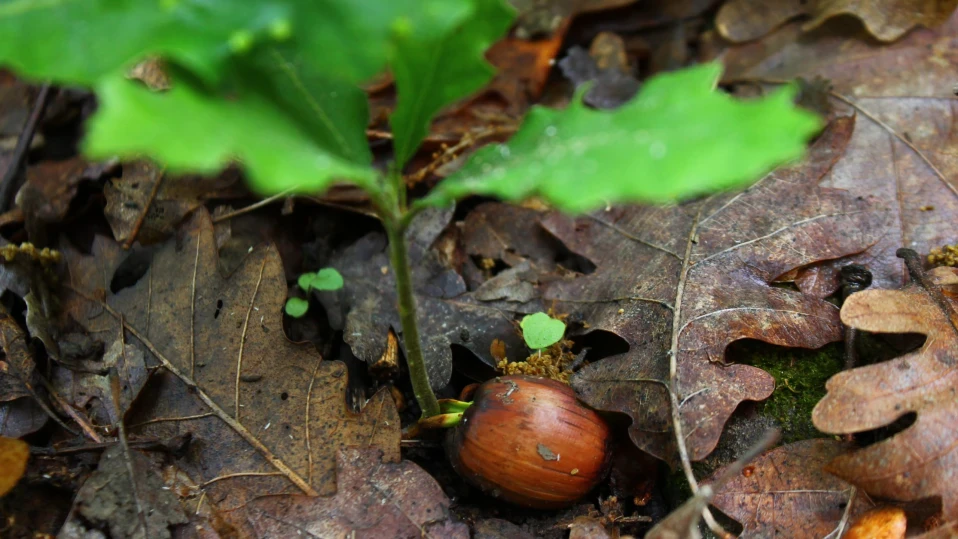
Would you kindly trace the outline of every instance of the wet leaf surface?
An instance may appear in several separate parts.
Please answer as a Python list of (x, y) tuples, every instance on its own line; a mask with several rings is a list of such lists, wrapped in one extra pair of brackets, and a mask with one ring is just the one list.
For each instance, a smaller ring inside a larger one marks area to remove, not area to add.
[[(797, 442), (771, 450), (753, 461), (740, 474), (718, 489), (711, 502), (715, 507), (742, 523), (742, 536), (767, 537), (780, 536), (817, 538), (824, 537), (836, 529), (843, 517), (850, 501), (854, 504), (848, 512), (851, 520), (874, 506), (860, 493), (851, 499), (854, 486), (826, 472), (824, 468), (834, 458), (850, 450), (851, 445), (827, 439), (814, 439)], [(724, 470), (718, 470), (714, 476), (721, 476)]]
[[(128, 417), (130, 436), (155, 436), (163, 439), (190, 432), (194, 440), (186, 457), (177, 464), (201, 486), (209, 502), (232, 509), (257, 496), (295, 491), (293, 481), (326, 495), (336, 489), (335, 458), (340, 446), (378, 447), (390, 461), (398, 458), (398, 418), (392, 401), (384, 391), (371, 398), (360, 415), (347, 411), (344, 396), (346, 380), (343, 364), (323, 360), (309, 345), (291, 343), (285, 337), (282, 324), (282, 308), (287, 290), (280, 259), (273, 245), (259, 245), (227, 279), (218, 270), (212, 223), (206, 211), (197, 211), (176, 236), (155, 250), (146, 273), (113, 294), (108, 292), (115, 271), (125, 257), (116, 242), (98, 236), (90, 256), (65, 247), (72, 285), (82, 292), (69, 294), (64, 315), (106, 341), (119, 338), (118, 316), (122, 316), (128, 330), (126, 341), (143, 349), (150, 367), (161, 361), (166, 367), (154, 373), (138, 405)], [(109, 309), (91, 298), (104, 296)]]
[(712, 452), (731, 412), (744, 400), (762, 400), (770, 395), (775, 385), (769, 373), (747, 365), (724, 364), (724, 348), (734, 340), (752, 338), (778, 345), (817, 348), (842, 338), (837, 308), (822, 300), (768, 285), (780, 274), (814, 262), (860, 252), (878, 240), (868, 231), (879, 215), (868, 200), (818, 186), (818, 182), (844, 150), (852, 128), (851, 120), (838, 121), (817, 141), (804, 164), (774, 172), (744, 192), (724, 194), (680, 206), (610, 208), (576, 220), (553, 215), (543, 225), (574, 252), (596, 263), (596, 272), (570, 281), (552, 283), (544, 293), (545, 300), (556, 302), (556, 309), (589, 321), (590, 329), (610, 331), (628, 341), (629, 351), (589, 365), (578, 372), (571, 383), (585, 401), (593, 407), (631, 415), (630, 437), (641, 448), (667, 461), (675, 457), (668, 393), (670, 354), (675, 355), (677, 396), (690, 457), (697, 461)]
[(382, 455), (378, 451), (349, 449), (340, 451), (337, 468), (340, 486), (335, 497), (310, 497), (299, 495), (264, 497), (251, 502), (246, 510), (251, 525), (260, 537), (286, 537), (304, 534), (311, 537), (378, 537), (401, 538), (440, 537), (452, 539), (467, 539), (470, 535), (467, 525), (454, 521), (449, 512), (450, 503), (435, 480), (415, 464), (407, 461), (396, 463), (381, 460)]
[[(842, 323), (864, 331), (883, 333), (920, 333), (928, 336), (921, 349), (895, 359), (842, 372), (831, 378), (826, 386), (828, 393), (814, 409), (812, 418), (817, 428), (828, 433), (848, 433), (865, 431), (888, 425), (908, 414), (917, 414), (914, 423), (891, 437), (850, 454), (837, 457), (826, 469), (871, 494), (897, 500), (910, 501), (937, 496), (941, 497), (944, 520), (954, 520), (958, 515), (958, 492), (955, 487), (958, 467), (958, 436), (952, 427), (958, 414), (958, 401), (954, 398), (958, 385), (958, 313), (958, 301), (943, 294), (932, 275), (924, 275), (901, 290), (868, 290), (851, 295), (841, 309)], [(952, 268), (937, 268), (939, 272), (953, 277), (956, 271)]]

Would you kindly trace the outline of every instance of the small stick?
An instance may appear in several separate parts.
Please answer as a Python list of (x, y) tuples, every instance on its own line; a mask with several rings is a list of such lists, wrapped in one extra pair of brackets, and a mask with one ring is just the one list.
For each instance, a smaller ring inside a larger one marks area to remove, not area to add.
[(122, 245), (123, 250), (128, 250), (136, 240), (137, 236), (154, 201), (158, 192), (160, 186), (165, 176), (165, 169), (161, 169), (158, 177), (153, 186), (149, 197), (143, 210), (137, 219), (129, 236)]
[(15, 180), (22, 166), (29, 148), (35, 135), (36, 129), (47, 105), (51, 91), (51, 84), (44, 84), (41, 88), (30, 115), (18, 139), (11, 161), (0, 182), (0, 211), (4, 212), (10, 209), (18, 186)]
[(228, 220), (260, 208), (286, 197), (294, 191), (297, 187), (292, 187), (277, 194), (261, 200), (255, 203), (245, 207), (213, 218), (212, 220), (213, 224)]

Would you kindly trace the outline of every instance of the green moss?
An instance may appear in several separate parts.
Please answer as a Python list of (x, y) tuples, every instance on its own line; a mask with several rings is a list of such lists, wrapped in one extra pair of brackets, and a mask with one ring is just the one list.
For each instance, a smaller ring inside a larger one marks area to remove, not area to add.
[(826, 436), (815, 428), (811, 420), (811, 413), (814, 407), (825, 395), (825, 382), (843, 367), (843, 348), (840, 342), (815, 350), (778, 347), (755, 341), (736, 343), (735, 349), (727, 355), (737, 362), (748, 363), (764, 370), (773, 376), (776, 382), (776, 388), (771, 397), (759, 405), (757, 410), (760, 414), (773, 418), (782, 430), (782, 443)]

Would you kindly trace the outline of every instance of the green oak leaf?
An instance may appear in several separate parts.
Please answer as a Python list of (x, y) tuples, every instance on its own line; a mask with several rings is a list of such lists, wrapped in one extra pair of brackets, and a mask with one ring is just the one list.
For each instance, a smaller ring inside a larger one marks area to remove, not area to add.
[(313, 274), (309, 282), (309, 286), (311, 290), (328, 291), (338, 290), (344, 287), (344, 280), (342, 275), (334, 268), (324, 268)]
[(561, 211), (580, 213), (616, 202), (666, 203), (751, 183), (776, 165), (802, 156), (806, 143), (823, 125), (818, 117), (793, 105), (796, 88), (787, 86), (763, 98), (749, 101), (738, 100), (714, 88), (722, 70), (716, 62), (665, 74), (650, 79), (636, 97), (615, 111), (592, 110), (583, 105), (581, 91), (565, 111), (534, 107), (515, 136), (506, 144), (486, 146), (475, 153), (461, 169), (438, 185), (420, 204), (443, 206), (470, 194), (489, 195), (512, 201), (538, 196)]
[(262, 44), (289, 42), (304, 56), (315, 62), (314, 70), (351, 84), (367, 80), (384, 70), (393, 48), (393, 37), (413, 35), (426, 40), (435, 40), (463, 21), (470, 11), (470, 0), (374, 0), (358, 3), (354, 0), (266, 0), (254, 2), (229, 0), (0, 0), (0, 64), (11, 67), (22, 76), (93, 87), (101, 78), (153, 55), (185, 68), (208, 83), (216, 81), (233, 56), (241, 55)]
[(450, 28), (447, 33), (434, 40), (425, 40), (420, 36), (412, 33), (395, 36), (396, 51), (391, 63), (397, 90), (397, 105), (391, 118), (396, 165), (401, 168), (412, 156), (428, 133), (430, 121), (445, 106), (478, 90), (492, 78), (494, 70), (484, 57), (485, 50), (508, 30), (515, 13), (501, 0), (471, 0), (475, 8), (460, 26)]
[(293, 297), (288, 299), (285, 306), (285, 312), (290, 316), (296, 318), (302, 317), (308, 310), (309, 304), (307, 300), (300, 298)]
[(520, 323), (524, 340), (530, 349), (541, 349), (552, 345), (558, 342), (563, 336), (565, 332), (566, 326), (562, 321), (551, 317), (545, 313), (539, 312), (523, 317)]
[[(364, 143), (360, 146), (356, 131), (362, 132), (365, 123), (338, 125), (353, 130), (343, 137), (347, 145), (340, 149), (329, 142), (332, 135), (322, 130), (323, 121), (297, 114), (302, 109), (308, 109), (311, 105), (290, 106), (287, 102), (278, 101), (272, 92), (288, 83), (273, 78), (273, 86), (264, 89), (246, 76), (242, 92), (227, 100), (195, 86), (187, 77), (174, 79), (172, 89), (162, 93), (152, 92), (141, 85), (118, 76), (105, 78), (96, 87), (101, 106), (90, 122), (84, 150), (92, 158), (148, 156), (167, 166), (169, 170), (214, 173), (236, 159), (245, 167), (254, 189), (271, 194), (288, 190), (319, 191), (338, 179), (349, 180), (366, 189), (374, 188), (376, 173), (368, 164), (369, 155)], [(356, 161), (343, 158), (346, 146), (359, 154)], [(355, 94), (346, 88), (338, 98), (350, 100)], [(343, 114), (333, 108), (329, 114)], [(317, 91), (328, 93), (328, 87)]]

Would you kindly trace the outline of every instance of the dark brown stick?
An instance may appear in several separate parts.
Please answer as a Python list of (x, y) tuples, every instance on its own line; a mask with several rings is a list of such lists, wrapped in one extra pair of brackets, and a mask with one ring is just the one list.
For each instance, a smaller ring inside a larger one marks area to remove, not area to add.
[(31, 144), (41, 117), (46, 107), (51, 89), (50, 84), (44, 84), (41, 88), (30, 115), (20, 135), (11, 161), (0, 182), (0, 212), (5, 212), (11, 209), (15, 192), (19, 186), (16, 178), (25, 160), (27, 152)]

